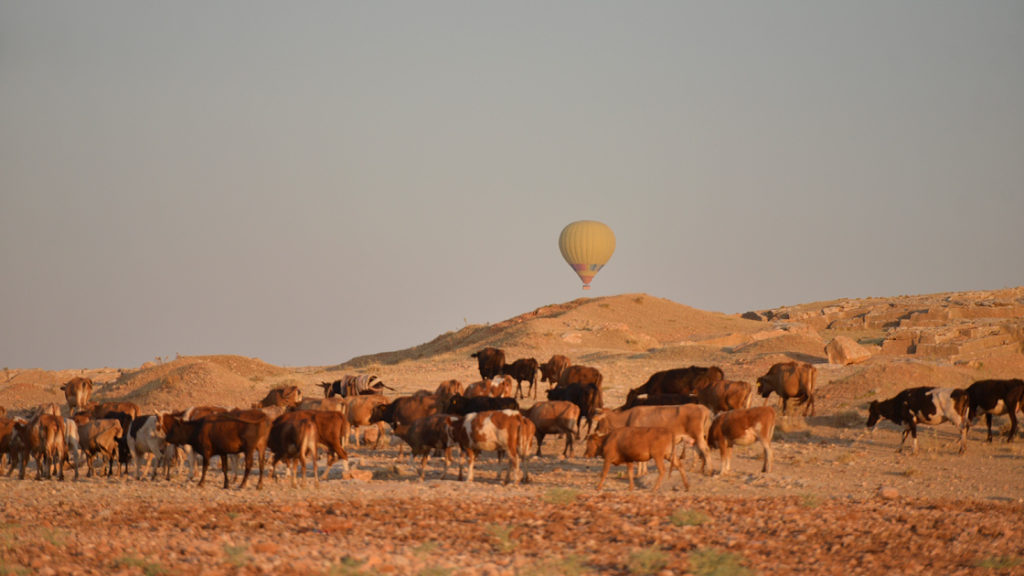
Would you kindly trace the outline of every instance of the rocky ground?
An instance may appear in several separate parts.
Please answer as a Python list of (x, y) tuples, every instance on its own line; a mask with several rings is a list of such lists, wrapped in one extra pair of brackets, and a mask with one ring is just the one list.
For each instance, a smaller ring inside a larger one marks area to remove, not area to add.
[(1024, 481), (1024, 444), (983, 444), (981, 431), (974, 431), (967, 455), (956, 455), (952, 428), (923, 434), (920, 454), (896, 453), (900, 432), (883, 427), (868, 437), (860, 430), (810, 422), (804, 427), (777, 435), (775, 470), (760, 474), (761, 451), (751, 446), (740, 450), (731, 475), (706, 477), (688, 456), (689, 493), (674, 474), (658, 493), (649, 491), (657, 472), (643, 477), (632, 492), (620, 468), (600, 492), (595, 489), (601, 463), (595, 459), (554, 457), (561, 440), (546, 440), (547, 455), (529, 461), (530, 482), (507, 487), (495, 479), (500, 468), (492, 457), (483, 462), (474, 485), (443, 478), (441, 461), (431, 460), (426, 481), (417, 481), (416, 468), (394, 450), (353, 449), (353, 469), (370, 472), (344, 481), (338, 465), (321, 484), (267, 480), (263, 488), (222, 489), (220, 470), (213, 470), (203, 488), (177, 477), (173, 481), (93, 478), (61, 482), (1, 479), (0, 574), (689, 574), (916, 574), (1024, 574)]
[[(356, 359), (339, 366), (284, 368), (237, 356), (162, 358), (134, 370), (100, 369), (70, 371), (6, 370), (0, 381), (0, 406), (20, 415), (45, 402), (64, 402), (58, 386), (75, 374), (93, 377), (98, 399), (136, 401), (144, 411), (209, 403), (244, 407), (278, 385), (298, 384), (307, 397), (321, 394), (317, 384), (350, 373), (375, 373), (403, 394), (453, 378), (473, 382), (477, 368), (469, 353), (486, 345), (502, 346), (512, 358), (564, 354), (604, 372), (607, 404), (615, 406), (653, 371), (692, 364), (720, 364), (729, 379), (753, 381), (774, 362), (797, 358), (818, 366), (818, 415), (783, 419), (775, 435), (775, 470), (762, 475), (760, 448), (739, 448), (731, 476), (702, 476), (692, 454), (687, 455), (688, 493), (674, 474), (659, 493), (650, 492), (654, 471), (630, 491), (622, 468), (597, 492), (600, 460), (559, 457), (561, 439), (546, 439), (544, 456), (529, 460), (530, 482), (508, 487), (496, 480), (499, 468), (492, 455), (485, 458), (472, 485), (441, 476), (441, 461), (432, 460), (423, 483), (407, 459), (398, 460), (397, 440), (384, 450), (352, 449), (353, 479), (344, 479), (337, 465), (320, 485), (267, 481), (262, 488), (222, 489), (220, 472), (214, 469), (202, 489), (178, 476), (170, 481), (91, 477), (61, 482), (0, 476), (0, 574), (523, 574), (1024, 574), (1024, 441), (985, 443), (983, 424), (971, 430), (966, 454), (957, 454), (955, 430), (949, 424), (921, 430), (919, 454), (899, 453), (900, 428), (884, 422), (871, 435), (864, 430), (867, 403), (914, 385), (965, 386), (976, 379), (1024, 376), (1021, 346), (1024, 289), (996, 292), (831, 302), (758, 312), (758, 321), (700, 311), (640, 294), (550, 306), (496, 325), (470, 327), (409, 350)], [(860, 344), (869, 354), (856, 364), (829, 363), (824, 345), (840, 334)], [(1007, 419), (996, 417), (997, 428), (1005, 437)]]

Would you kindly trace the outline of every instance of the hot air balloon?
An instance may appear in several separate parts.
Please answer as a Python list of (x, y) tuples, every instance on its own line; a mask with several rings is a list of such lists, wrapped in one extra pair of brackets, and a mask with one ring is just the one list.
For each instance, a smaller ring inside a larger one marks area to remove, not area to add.
[(601, 222), (589, 220), (581, 220), (569, 224), (561, 232), (559, 239), (559, 248), (564, 258), (583, 282), (583, 290), (590, 289), (590, 283), (599, 270), (604, 266), (611, 257), (615, 248), (615, 237), (610, 227)]

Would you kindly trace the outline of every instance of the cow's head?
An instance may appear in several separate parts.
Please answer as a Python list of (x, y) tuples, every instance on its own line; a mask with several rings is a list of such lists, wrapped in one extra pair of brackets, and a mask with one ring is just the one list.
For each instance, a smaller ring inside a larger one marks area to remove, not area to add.
[(595, 457), (603, 452), (604, 446), (609, 434), (605, 432), (598, 431), (588, 436), (587, 440), (586, 449), (584, 453), (584, 457)]
[(775, 390), (770, 379), (766, 375), (758, 378), (757, 382), (758, 384), (757, 389), (757, 393), (763, 397), (768, 398), (772, 392), (776, 391)]
[(461, 409), (465, 406), (466, 398), (460, 395), (453, 395), (449, 400), (445, 409), (444, 412), (454, 414), (462, 414)]
[(876, 400), (871, 402), (869, 406), (869, 416), (866, 423), (866, 427), (873, 428), (881, 418), (880, 402)]

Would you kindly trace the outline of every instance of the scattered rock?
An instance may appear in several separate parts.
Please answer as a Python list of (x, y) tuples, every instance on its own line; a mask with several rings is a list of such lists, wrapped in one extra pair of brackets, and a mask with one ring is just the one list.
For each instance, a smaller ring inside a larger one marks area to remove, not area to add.
[(887, 486), (879, 487), (878, 493), (878, 497), (884, 500), (893, 500), (898, 499), (900, 495), (898, 490), (895, 488)]
[(825, 346), (825, 352), (828, 358), (830, 364), (834, 364), (847, 365), (862, 362), (870, 358), (871, 354), (868, 350), (850, 338), (845, 336), (837, 336)]

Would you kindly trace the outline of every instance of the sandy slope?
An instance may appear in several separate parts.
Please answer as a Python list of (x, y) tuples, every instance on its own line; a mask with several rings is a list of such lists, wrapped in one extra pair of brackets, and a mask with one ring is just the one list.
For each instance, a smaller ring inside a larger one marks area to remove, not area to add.
[[(689, 459), (690, 492), (683, 492), (674, 475), (661, 493), (629, 492), (620, 474), (601, 493), (594, 491), (600, 466), (597, 460), (555, 458), (561, 440), (547, 439), (544, 457), (530, 460), (531, 483), (515, 488), (496, 483), (497, 463), (489, 456), (473, 486), (440, 477), (440, 463), (432, 461), (428, 480), (420, 484), (407, 460), (396, 463), (397, 450), (353, 449), (354, 468), (372, 473), (372, 481), (342, 480), (337, 467), (319, 488), (270, 482), (261, 490), (221, 490), (218, 470), (203, 489), (176, 478), (170, 482), (96, 478), (60, 483), (0, 478), (0, 573), (82, 573), (583, 574), (700, 573), (704, 564), (726, 568), (734, 562), (763, 574), (845, 573), (1024, 574), (1024, 442), (984, 444), (984, 430), (973, 428), (967, 454), (957, 455), (951, 425), (923, 431), (920, 454), (897, 453), (899, 429), (884, 423), (870, 436), (863, 430), (867, 402), (913, 385), (965, 386), (979, 378), (1024, 376), (1024, 357), (1012, 335), (1020, 320), (1021, 289), (1005, 291), (819, 303), (760, 312), (773, 321), (757, 321), (697, 310), (648, 295), (627, 295), (548, 306), (492, 326), (470, 326), (409, 350), (358, 358), (339, 366), (284, 368), (237, 356), (181, 357), (130, 370), (84, 370), (98, 382), (97, 398), (132, 400), (148, 410), (211, 403), (245, 406), (280, 384), (297, 383), (308, 397), (320, 394), (318, 383), (356, 372), (373, 372), (404, 394), (449, 379), (476, 380), (476, 364), (468, 354), (485, 345), (503, 346), (512, 358), (564, 353), (605, 373), (606, 401), (613, 407), (654, 371), (692, 364), (719, 364), (730, 379), (754, 380), (774, 362), (796, 358), (818, 363), (819, 376), (818, 416), (784, 421), (775, 439), (775, 471), (760, 475), (760, 450), (741, 448), (731, 477), (704, 477)], [(9, 370), (0, 384), (0, 405), (15, 413), (49, 401), (64, 403), (58, 385), (83, 371), (50, 372)], [(948, 357), (882, 353), (899, 330), (940, 331), (979, 335)], [(850, 335), (872, 349), (874, 356), (862, 365), (827, 365), (823, 345), (837, 334)], [(1008, 326), (1009, 343), (987, 336), (993, 322)]]

